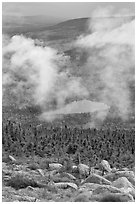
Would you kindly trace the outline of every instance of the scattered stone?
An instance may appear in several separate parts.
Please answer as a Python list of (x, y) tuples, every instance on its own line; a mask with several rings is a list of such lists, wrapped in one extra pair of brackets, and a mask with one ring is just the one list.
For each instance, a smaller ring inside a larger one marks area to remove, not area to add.
[(11, 176), (13, 172), (11, 171), (13, 170), (8, 170), (8, 168), (6, 169), (2, 169), (2, 173), (3, 175), (7, 175)]
[(91, 183), (104, 184), (109, 185), (112, 183), (110, 181), (106, 179), (102, 176), (95, 174), (90, 175), (89, 177), (84, 180), (84, 182), (82, 182), (82, 186), (84, 183)]
[(74, 164), (71, 168), (72, 173), (78, 173), (79, 171), (77, 166), (75, 165)]
[(14, 171), (20, 171), (21, 170), (20, 166), (16, 165), (15, 167), (14, 165)]
[(115, 168), (117, 167), (113, 167), (111, 172), (114, 173), (117, 171), (119, 171)]
[(52, 177), (53, 176), (57, 174), (58, 172), (58, 170), (51, 170), (53, 171), (49, 171), (48, 174), (49, 175)]
[(13, 156), (9, 155), (9, 159), (13, 162), (15, 163), (17, 161)]
[(37, 170), (40, 174), (40, 175), (44, 177), (45, 176), (43, 171), (41, 170), (43, 169), (37, 169)]
[(68, 175), (68, 179), (69, 178), (72, 180), (76, 180), (76, 177), (69, 173), (64, 173), (67, 177)]
[(62, 168), (64, 166), (62, 164), (56, 163), (50, 163), (49, 165), (49, 169), (52, 170), (58, 170)]
[(4, 175), (3, 177), (4, 181), (9, 181), (11, 177), (8, 175)]
[(76, 180), (76, 179), (73, 175), (69, 173), (64, 172), (62, 173), (58, 173), (54, 176), (52, 178), (53, 181), (56, 182), (71, 182)]
[(102, 172), (99, 170), (98, 170), (93, 167), (91, 167), (90, 171), (90, 175), (95, 174), (102, 176)]
[(5, 162), (2, 162), (2, 169), (7, 169), (7, 166)]
[(5, 175), (3, 176), (7, 175), (11, 175), (12, 174), (12, 170), (8, 168), (8, 167), (5, 162), (2, 162), (2, 175)]
[(23, 196), (22, 199), (22, 201), (35, 202), (38, 200), (34, 197), (27, 196)]
[(28, 185), (27, 190), (29, 190), (33, 191), (35, 189), (31, 186), (29, 186)]
[(72, 174), (65, 172), (61, 173), (60, 176), (64, 177), (62, 176), (69, 178), (71, 180), (76, 180), (76, 176), (75, 178)]
[(80, 186), (78, 191), (80, 192), (91, 191), (92, 191), (100, 186), (100, 184), (92, 183), (87, 183), (83, 184), (82, 186)]
[(109, 161), (103, 160), (102, 159), (101, 164), (102, 166), (105, 171), (110, 172), (113, 170), (110, 168), (110, 164), (107, 162)]
[[(135, 181), (135, 173), (127, 168), (116, 169), (115, 167), (111, 169), (109, 164), (106, 160), (102, 160), (101, 164), (106, 173), (107, 171), (106, 175), (102, 176), (102, 171), (94, 167), (90, 167), (84, 164), (75, 165), (71, 166), (70, 171), (66, 169), (62, 170), (64, 166), (58, 163), (48, 163), (49, 167), (45, 169), (39, 168), (34, 169), (27, 168), (28, 164), (24, 165), (17, 165), (17, 162), (11, 162), (7, 165), (4, 161), (2, 164), (2, 170), (3, 174), (2, 177), (3, 181), (3, 185), (9, 185), (8, 187), (6, 186), (3, 187), (3, 202), (19, 202), (23, 201), (30, 202), (39, 202), (43, 201), (48, 202), (48, 201), (53, 202), (64, 201), (79, 202), (133, 202), (135, 199), (135, 187), (134, 189)], [(43, 190), (45, 193), (44, 198), (40, 197)], [(66, 197), (67, 192), (70, 196)], [(39, 199), (36, 199), (36, 194)], [(72, 172), (74, 172), (74, 177)]]
[(68, 188), (68, 186), (66, 182), (61, 182), (53, 184), (58, 188), (60, 188), (64, 189)]
[(55, 183), (54, 185), (59, 188), (65, 189), (69, 187), (70, 187), (76, 190), (78, 189), (77, 185), (73, 183), (65, 182), (58, 182), (60, 183)]
[(130, 170), (126, 167), (125, 167), (120, 170), (122, 171), (128, 171)]
[(78, 186), (74, 183), (67, 183), (69, 187), (71, 187), (76, 190), (78, 189)]
[(79, 174), (82, 176), (89, 176), (90, 172), (90, 170), (89, 166), (88, 166), (84, 164), (82, 164), (80, 163), (77, 168), (78, 168)]

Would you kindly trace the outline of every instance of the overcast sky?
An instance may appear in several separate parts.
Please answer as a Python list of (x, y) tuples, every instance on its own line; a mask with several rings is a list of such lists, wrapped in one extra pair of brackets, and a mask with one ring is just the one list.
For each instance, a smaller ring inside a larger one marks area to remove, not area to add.
[(83, 17), (87, 17), (91, 16), (92, 11), (99, 7), (113, 6), (116, 10), (117, 11), (123, 8), (124, 9), (128, 9), (128, 11), (129, 15), (135, 13), (134, 8), (134, 3), (130, 2), (119, 2), (111, 3), (113, 2), (105, 3), (107, 2), (102, 3), (100, 2), (96, 3), (90, 2), (49, 2), (38, 3), (40, 2), (32, 3), (28, 2), (22, 3), (24, 2), (19, 3), (15, 2), (11, 3), (12, 2), (6, 2), (2, 4), (3, 14), (14, 15), (19, 15), (23, 16), (28, 15), (43, 15), (61, 18), (62, 19), (78, 18)]

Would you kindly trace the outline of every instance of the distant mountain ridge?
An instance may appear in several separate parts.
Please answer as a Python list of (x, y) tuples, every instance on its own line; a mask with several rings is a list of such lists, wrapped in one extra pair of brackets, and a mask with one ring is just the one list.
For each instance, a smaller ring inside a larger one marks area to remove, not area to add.
[(62, 29), (60, 28), (66, 29), (71, 27), (72, 28), (76, 27), (79, 30), (85, 30), (87, 23), (89, 19), (88, 17), (86, 18), (82, 18), (67, 20), (62, 22), (60, 19), (57, 19), (45, 16), (24, 16), (26, 17), (18, 16), (20, 17), (14, 16), (7, 16), (3, 15), (2, 18), (2, 32), (5, 33), (10, 34), (14, 34), (19, 33), (19, 34), (23, 33), (32, 32), (37, 31), (35, 32), (47, 30)]
[(126, 20), (131, 20), (135, 18), (135, 16), (130, 15), (128, 16), (115, 16), (105, 17), (101, 17), (89, 18), (91, 17), (80, 18), (72, 19), (64, 21), (53, 26), (55, 28), (59, 26), (63, 26), (61, 27), (65, 26), (63, 27), (70, 26), (75, 26), (77, 22), (77, 26), (82, 25), (82, 23), (84, 24), (88, 22), (88, 20), (93, 19), (97, 19), (99, 20), (107, 18), (106, 19), (108, 18), (113, 19), (119, 18), (119, 19), (121, 18), (122, 20), (122, 18)]
[[(62, 22), (60, 19), (55, 18), (48, 16), (22, 16), (16, 17), (18, 16), (12, 16), (2, 15), (2, 29), (3, 33), (15, 34), (18, 33), (18, 34), (30, 32), (43, 32), (49, 30), (49, 31), (52, 30), (60, 31), (62, 29), (66, 29), (71, 30), (69, 29), (74, 29), (81, 32), (85, 31), (89, 22), (90, 18), (86, 17), (87, 18), (80, 18), (67, 20)], [(134, 16), (113, 16), (109, 17), (96, 17), (96, 20), (100, 20), (99, 21), (105, 18), (109, 18), (114, 20), (119, 18), (120, 19), (124, 19), (125, 21), (126, 22), (134, 19), (136, 17)]]
[(60, 22), (61, 20), (57, 18), (54, 18), (50, 16), (43, 16), (45, 15), (37, 16), (24, 16), (8, 15), (4, 15), (3, 13), (2, 18), (2, 25), (3, 33), (17, 33), (15, 32), (22, 33), (32, 31), (34, 31), (44, 29), (47, 27), (52, 26)]

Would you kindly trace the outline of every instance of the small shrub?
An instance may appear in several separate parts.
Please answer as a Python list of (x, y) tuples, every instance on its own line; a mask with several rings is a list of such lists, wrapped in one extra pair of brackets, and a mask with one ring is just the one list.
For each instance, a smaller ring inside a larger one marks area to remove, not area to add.
[[(107, 122), (104, 127), (99, 129), (80, 129), (76, 128), (72, 129), (66, 128), (54, 128), (54, 126), (49, 128), (43, 127), (41, 131), (37, 130), (36, 124), (31, 121), (32, 126), (25, 125), (18, 122), (8, 120), (4, 120), (2, 124), (2, 140), (3, 150), (9, 154), (13, 154), (17, 156), (24, 156), (28, 157), (37, 155), (41, 157), (40, 168), (44, 169), (48, 169), (48, 162), (41, 159), (44, 158), (57, 158), (59, 163), (60, 163), (61, 158), (68, 156), (71, 157), (74, 163), (78, 164), (77, 154), (79, 151), (81, 158), (81, 162), (85, 162), (87, 164), (91, 163), (92, 165), (96, 165), (98, 159), (107, 159), (107, 161), (115, 166), (119, 163), (124, 167), (129, 165), (134, 164), (135, 158), (134, 159), (135, 153), (134, 151), (135, 147), (135, 132), (134, 127), (130, 128), (124, 129), (124, 126), (118, 126), (119, 120), (114, 123), (111, 122), (111, 126)], [(66, 165), (64, 165), (67, 171), (69, 171), (71, 166), (66, 161)], [(34, 164), (30, 168), (35, 169), (37, 168)], [(5, 161), (7, 160), (5, 157)]]
[(41, 159), (39, 162), (39, 168), (42, 169), (48, 169), (49, 167), (49, 163), (50, 163), (52, 162), (48, 159)]
[(28, 168), (32, 170), (34, 170), (39, 169), (39, 165), (37, 163), (33, 163), (29, 165)]
[(26, 188), (27, 186), (38, 187), (38, 184), (32, 179), (27, 178), (29, 177), (24, 177), (26, 176), (22, 174), (18, 174), (16, 175), (10, 178), (12, 179), (8, 180), (7, 185), (12, 187), (16, 189), (17, 190), (22, 188)]

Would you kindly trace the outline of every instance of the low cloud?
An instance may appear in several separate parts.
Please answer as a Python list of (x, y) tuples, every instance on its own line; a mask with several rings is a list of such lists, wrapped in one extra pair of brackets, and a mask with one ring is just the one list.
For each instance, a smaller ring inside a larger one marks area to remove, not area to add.
[(135, 50), (134, 46), (135, 44), (135, 33), (134, 18), (130, 16), (125, 16), (123, 11), (118, 13), (114, 13), (113, 8), (101, 8), (94, 12), (89, 23), (89, 29), (91, 33), (85, 36), (80, 36), (77, 41), (76, 46), (85, 50), (88, 52), (88, 57), (84, 65), (85, 71), (88, 76), (87, 79), (87, 85), (89, 92), (95, 96), (99, 101), (104, 103), (114, 108), (114, 112), (115, 116), (118, 116), (125, 120), (129, 115), (132, 111), (130, 87), (130, 84), (134, 84), (134, 78), (135, 60), (134, 56)]
[[(86, 89), (82, 84), (81, 79), (76, 77), (71, 76), (69, 69), (65, 67), (69, 60), (69, 57), (67, 57), (62, 54), (58, 54), (57, 50), (53, 49), (49, 47), (43, 47), (35, 45), (35, 41), (29, 38), (25, 38), (24, 36), (13, 36), (11, 39), (4, 37), (3, 44), (3, 85), (4, 97), (9, 90), (16, 99), (15, 103), (18, 103), (18, 106), (35, 105), (39, 105), (42, 109), (42, 111), (46, 111), (54, 108), (58, 108), (64, 105), (69, 98), (77, 98), (81, 99), (89, 95)], [(3, 101), (6, 103), (11, 101)]]

